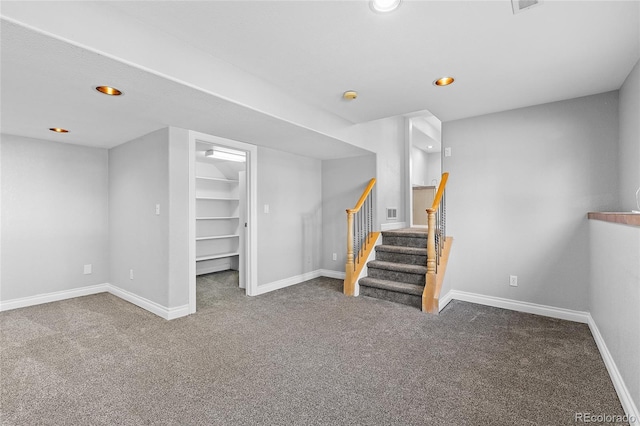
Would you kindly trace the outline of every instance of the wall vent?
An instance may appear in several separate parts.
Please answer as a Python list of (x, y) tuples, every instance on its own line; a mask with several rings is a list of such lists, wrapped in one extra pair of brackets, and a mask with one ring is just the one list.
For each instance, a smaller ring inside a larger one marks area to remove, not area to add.
[(396, 220), (397, 218), (397, 208), (393, 208), (386, 208), (386, 219), (389, 220)]
[(513, 13), (516, 14), (534, 7), (540, 5), (542, 2), (542, 0), (512, 0), (512, 3)]

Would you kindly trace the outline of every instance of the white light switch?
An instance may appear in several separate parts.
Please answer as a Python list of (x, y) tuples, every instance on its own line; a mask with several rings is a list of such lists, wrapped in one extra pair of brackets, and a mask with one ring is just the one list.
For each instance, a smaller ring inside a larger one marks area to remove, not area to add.
[(268, 204), (264, 204), (264, 213), (268, 214), (270, 211), (269, 206)]
[(92, 274), (92, 264), (86, 264), (88, 265), (84, 265), (84, 274)]
[(156, 204), (155, 213), (156, 215), (160, 215), (160, 204)]
[(451, 157), (452, 153), (451, 152), (451, 147), (447, 147), (446, 149), (445, 147), (445, 157)]

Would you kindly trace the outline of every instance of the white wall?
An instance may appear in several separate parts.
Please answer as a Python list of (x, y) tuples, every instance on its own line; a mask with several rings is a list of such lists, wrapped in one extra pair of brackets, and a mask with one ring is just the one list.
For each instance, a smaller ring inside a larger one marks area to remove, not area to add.
[[(443, 123), (443, 147), (452, 147), (452, 157), (444, 157), (444, 171), (450, 172), (447, 194), (447, 233), (455, 239), (445, 280), (453, 289), (582, 311), (588, 310), (589, 246), (586, 213), (590, 211), (605, 211), (617, 206), (618, 92), (597, 95)], [(519, 287), (509, 287), (509, 274), (518, 275)]]
[(412, 186), (420, 186), (429, 185), (428, 174), (428, 154), (424, 151), (412, 145), (411, 150), (411, 182)]
[[(347, 236), (346, 209), (354, 207), (371, 178), (375, 177), (376, 171), (376, 156), (370, 155), (368, 156), (322, 161), (322, 269), (344, 272), (346, 261), (346, 240)], [(337, 261), (332, 259), (332, 253), (337, 253)], [(374, 187), (374, 201), (376, 198), (376, 187)]]
[(620, 210), (624, 211), (637, 210), (635, 193), (640, 185), (640, 121), (637, 117), (640, 117), (640, 61), (638, 61), (620, 89), (620, 133), (619, 156), (619, 188)]
[[(408, 221), (409, 217), (406, 207), (406, 195), (409, 190), (411, 176), (406, 173), (407, 164), (405, 160), (409, 154), (406, 150), (406, 126), (404, 117), (391, 117), (352, 126), (339, 136), (345, 140), (359, 147), (370, 151), (376, 154), (377, 202), (377, 225), (402, 222)], [(386, 220), (386, 207), (393, 207), (398, 209), (398, 218), (395, 222)]]
[(191, 160), (189, 156), (189, 132), (184, 129), (169, 127), (169, 162), (168, 166), (169, 174), (169, 208), (168, 212), (169, 230), (169, 295), (168, 308), (176, 307), (188, 304), (189, 300), (189, 247), (190, 243), (189, 236), (189, 165)]
[(436, 152), (434, 153), (429, 153), (427, 156), (427, 176), (426, 185), (430, 186), (434, 186), (438, 187), (441, 177), (442, 173), (441, 166), (441, 152)]
[[(259, 146), (258, 151), (257, 189), (258, 203), (258, 286), (303, 274), (320, 268), (321, 260), (322, 202), (321, 173), (321, 161)], [(264, 212), (264, 204), (269, 204), (269, 213)]]
[[(113, 285), (165, 307), (169, 307), (169, 182), (169, 129), (165, 128), (118, 146), (109, 150), (109, 185), (110, 281)], [(155, 213), (156, 204), (160, 204), (160, 216)], [(134, 280), (130, 279), (129, 270), (134, 269)], [(188, 254), (188, 246), (184, 249)]]
[[(1, 280), (0, 297), (2, 301), (67, 290), (108, 282), (108, 156), (106, 150), (2, 134), (1, 139), (2, 207), (1, 222)], [(92, 264), (92, 275), (83, 275), (84, 264)]]
[(640, 242), (640, 227), (636, 227), (594, 220), (589, 220), (590, 240), (590, 259), (588, 272), (590, 272), (590, 312), (636, 406), (640, 408)]

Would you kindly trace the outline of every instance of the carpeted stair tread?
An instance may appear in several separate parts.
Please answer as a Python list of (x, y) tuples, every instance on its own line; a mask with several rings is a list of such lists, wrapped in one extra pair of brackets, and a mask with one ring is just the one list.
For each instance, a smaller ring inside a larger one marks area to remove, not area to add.
[(359, 284), (362, 286), (375, 288), (399, 293), (408, 294), (419, 296), (423, 295), (424, 286), (413, 284), (397, 282), (373, 278), (368, 277), (364, 277), (359, 280)]
[(398, 230), (382, 231), (383, 238), (385, 236), (394, 237), (398, 237), (421, 238), (427, 238), (427, 230), (425, 227), (424, 231), (420, 230), (419, 231), (413, 230)]
[(367, 263), (368, 277), (360, 278), (360, 295), (372, 297), (411, 306), (422, 309), (422, 295), (425, 283), (427, 256), (427, 228), (405, 228), (382, 232), (382, 244), (375, 247), (376, 260)]
[(375, 247), (375, 251), (380, 251), (397, 253), (414, 255), (423, 256), (427, 256), (427, 248), (410, 247), (402, 246), (386, 245), (382, 244)]
[(426, 266), (391, 262), (376, 260), (367, 263), (367, 267), (370, 268), (386, 270), (395, 272), (399, 272), (413, 274), (426, 274), (427, 270)]

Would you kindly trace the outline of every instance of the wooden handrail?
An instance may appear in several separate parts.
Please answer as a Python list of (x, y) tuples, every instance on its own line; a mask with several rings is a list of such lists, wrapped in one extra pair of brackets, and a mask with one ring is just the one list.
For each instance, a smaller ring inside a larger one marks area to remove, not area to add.
[(439, 207), (442, 196), (443, 196), (444, 190), (448, 180), (449, 174), (450, 173), (446, 172), (442, 174), (442, 178), (436, 194), (433, 201), (431, 209), (435, 211), (437, 211), (438, 207)]
[[(373, 233), (373, 223), (369, 220), (364, 231), (366, 237), (363, 242), (363, 244), (358, 253), (354, 253), (354, 217), (361, 209), (370, 195), (373, 188), (376, 182), (376, 178), (372, 178), (364, 190), (360, 198), (353, 209), (346, 209), (347, 217), (347, 261), (345, 267), (345, 277), (343, 291), (345, 295), (353, 296), (356, 295), (356, 286), (355, 281), (360, 273), (364, 265), (363, 261), (371, 250), (373, 243), (377, 238), (378, 233)], [(364, 212), (365, 216), (368, 214), (370, 220), (372, 214), (372, 205), (370, 203)], [(358, 261), (356, 265), (356, 255)]]
[(363, 192), (360, 198), (353, 209), (347, 209), (346, 212), (349, 213), (357, 213), (361, 208), (376, 182), (376, 178), (372, 178)]

